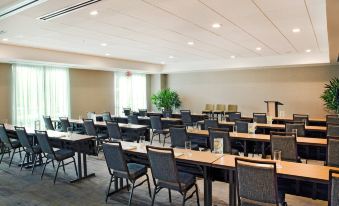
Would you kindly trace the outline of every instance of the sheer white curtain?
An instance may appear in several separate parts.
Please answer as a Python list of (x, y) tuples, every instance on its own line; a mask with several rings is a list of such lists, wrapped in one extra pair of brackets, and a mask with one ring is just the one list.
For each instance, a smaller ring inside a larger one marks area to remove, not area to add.
[(115, 82), (114, 80), (115, 88), (115, 115), (123, 115), (123, 108), (130, 107), (134, 111), (138, 111), (138, 109), (147, 109), (146, 88), (146, 74), (132, 74), (131, 76), (127, 76), (125, 72), (115, 72), (114, 76)]
[(52, 117), (65, 116), (69, 116), (70, 112), (69, 83), (69, 73), (67, 68), (60, 68), (45, 66), (14, 64), (12, 66), (12, 120), (14, 124), (20, 125), (31, 126), (33, 127), (35, 120), (42, 120), (42, 115), (49, 115)]

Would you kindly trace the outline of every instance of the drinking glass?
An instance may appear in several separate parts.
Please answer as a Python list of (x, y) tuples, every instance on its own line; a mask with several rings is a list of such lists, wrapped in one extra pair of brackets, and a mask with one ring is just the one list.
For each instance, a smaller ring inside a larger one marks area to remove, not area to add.
[(73, 128), (71, 127), (67, 127), (67, 137), (71, 137), (73, 130)]
[(237, 133), (237, 126), (235, 124), (233, 127), (233, 132)]
[(274, 150), (273, 155), (273, 160), (277, 161), (276, 162), (276, 164), (277, 168), (281, 168), (281, 152), (282, 154), (281, 150)]
[(35, 130), (40, 130), (40, 120), (36, 120), (34, 123), (35, 127)]
[(292, 129), (292, 133), (296, 134), (295, 135), (296, 138), (298, 135), (298, 129)]
[(140, 149), (143, 150), (144, 150), (146, 146), (145, 143), (145, 136), (141, 136), (139, 141)]
[(185, 141), (185, 150), (187, 155), (191, 156), (192, 155), (191, 152), (191, 141)]
[(81, 114), (80, 116), (79, 114), (79, 120), (82, 120), (83, 119)]

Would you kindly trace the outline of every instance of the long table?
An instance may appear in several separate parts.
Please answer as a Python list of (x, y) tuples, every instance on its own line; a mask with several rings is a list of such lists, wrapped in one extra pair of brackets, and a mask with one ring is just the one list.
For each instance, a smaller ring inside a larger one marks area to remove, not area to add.
[[(235, 187), (235, 177), (234, 173), (235, 169), (235, 157), (240, 157), (226, 154), (215, 154), (210, 152), (194, 151), (190, 151), (189, 155), (186, 150), (182, 149), (178, 149), (174, 148), (174, 153), (181, 153), (183, 154), (175, 157), (177, 162), (181, 162), (189, 164), (199, 165), (199, 166), (203, 167), (204, 175), (204, 205), (212, 205), (212, 178), (211, 174), (213, 169), (223, 169), (229, 171), (229, 180), (230, 194), (229, 198), (230, 205), (235, 205), (236, 201), (235, 194), (236, 194)], [(339, 170), (339, 168), (324, 166), (289, 162), (281, 161), (280, 163), (282, 167), (277, 169), (278, 178), (280, 177), (297, 180), (301, 180), (309, 182), (314, 183), (328, 184), (329, 178), (329, 169)], [(133, 143), (123, 143), (123, 148), (127, 154), (128, 154), (143, 158), (147, 158), (146, 150), (140, 146), (140, 144)], [(274, 162), (272, 160), (263, 160), (267, 161)], [(131, 144), (135, 147), (130, 147)], [(247, 156), (242, 158), (248, 158)]]
[[(180, 118), (176, 118), (170, 117), (172, 118), (166, 118), (162, 117), (161, 120), (164, 129), (165, 128), (169, 128), (169, 125), (178, 125), (182, 124), (182, 120)], [(139, 118), (139, 124), (144, 125), (146, 125), (151, 126), (150, 117), (140, 117), (139, 115), (138, 120)], [(124, 116), (119, 117), (115, 116), (111, 117), (118, 122), (121, 123), (128, 123), (128, 117)]]
[[(326, 126), (326, 118), (324, 117), (310, 117), (309, 120), (309, 124), (313, 126)], [(278, 123), (283, 124), (290, 121), (293, 121), (293, 117), (288, 116), (286, 117), (272, 117), (272, 119), (274, 123)], [(253, 117), (249, 116), (242, 116), (241, 118), (245, 120), (253, 121)]]
[[(96, 175), (94, 173), (88, 174), (87, 165), (87, 159), (86, 155), (96, 155), (95, 142), (95, 137), (87, 135), (84, 135), (73, 133), (69, 136), (65, 132), (61, 132), (49, 130), (47, 132), (52, 144), (54, 147), (70, 149), (77, 153), (78, 161), (78, 177), (70, 182), (76, 182)], [(14, 126), (9, 124), (5, 124), (5, 128), (11, 137), (17, 138)], [(34, 129), (30, 128), (26, 128), (26, 132), (30, 135), (35, 135)]]

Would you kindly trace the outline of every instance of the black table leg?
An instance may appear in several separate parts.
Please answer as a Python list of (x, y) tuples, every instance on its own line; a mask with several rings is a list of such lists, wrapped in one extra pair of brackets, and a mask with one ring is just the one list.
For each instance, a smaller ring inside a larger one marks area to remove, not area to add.
[(211, 174), (210, 167), (206, 166), (203, 167), (204, 173), (204, 205), (207, 206), (211, 206), (212, 204), (212, 185)]
[(266, 158), (265, 149), (265, 142), (262, 142), (261, 148), (262, 152), (262, 158)]
[[(87, 160), (86, 155), (87, 154), (78, 152), (78, 175), (79, 175), (77, 179), (71, 181), (71, 183), (74, 183), (90, 177), (94, 177), (95, 175), (95, 173), (92, 173), (88, 175), (87, 172)], [(83, 158), (81, 157), (82, 155), (83, 157)], [(83, 168), (82, 166), (83, 164)]]
[(244, 156), (248, 157), (246, 156), (248, 156), (248, 152), (247, 149), (248, 151), (247, 146), (247, 142), (248, 141), (244, 140)]
[(235, 180), (234, 171), (230, 170), (228, 171), (229, 173), (229, 205), (231, 206), (235, 206), (236, 204), (236, 185)]

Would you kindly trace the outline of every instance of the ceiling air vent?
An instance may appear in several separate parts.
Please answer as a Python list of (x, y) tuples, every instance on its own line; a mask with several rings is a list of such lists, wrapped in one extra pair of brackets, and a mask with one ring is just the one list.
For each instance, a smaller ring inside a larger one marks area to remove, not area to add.
[(17, 0), (13, 2), (15, 3), (11, 3), (4, 6), (0, 8), (0, 20), (15, 14), (23, 11), (27, 9), (42, 3), (48, 1), (46, 0)]
[(64, 8), (60, 10), (55, 11), (40, 17), (37, 19), (45, 20), (45, 21), (53, 19), (67, 14), (90, 5), (102, 1), (100, 0), (87, 0), (89, 1), (85, 1), (81, 3), (80, 3)]

